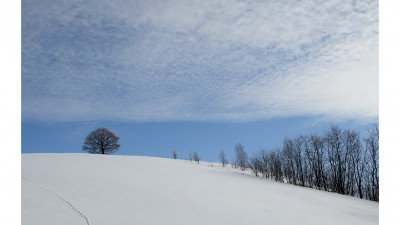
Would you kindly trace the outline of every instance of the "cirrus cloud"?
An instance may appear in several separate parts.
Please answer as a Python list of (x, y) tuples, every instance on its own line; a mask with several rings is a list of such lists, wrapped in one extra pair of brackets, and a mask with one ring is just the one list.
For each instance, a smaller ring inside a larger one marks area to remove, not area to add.
[(188, 120), (195, 121), (250, 121), (281, 117), (305, 115), (368, 121), (376, 121), (378, 117), (378, 1), (266, 1), (122, 1), (64, 1), (22, 0), (22, 109), (23, 119), (64, 121), (115, 120), (143, 122), (148, 121)]

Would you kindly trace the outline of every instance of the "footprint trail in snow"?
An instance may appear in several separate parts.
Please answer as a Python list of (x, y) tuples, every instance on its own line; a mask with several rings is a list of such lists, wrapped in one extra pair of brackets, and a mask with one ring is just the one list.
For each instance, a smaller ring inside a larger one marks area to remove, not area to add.
[(89, 221), (87, 217), (80, 211), (73, 206), (72, 203), (66, 200), (58, 194), (47, 188), (40, 185), (31, 179), (23, 177), (21, 178), (24, 180), (30, 182), (34, 184), (38, 187), (50, 193), (62, 201), (71, 208), (71, 209), (85, 220), (85, 225), (89, 225)]

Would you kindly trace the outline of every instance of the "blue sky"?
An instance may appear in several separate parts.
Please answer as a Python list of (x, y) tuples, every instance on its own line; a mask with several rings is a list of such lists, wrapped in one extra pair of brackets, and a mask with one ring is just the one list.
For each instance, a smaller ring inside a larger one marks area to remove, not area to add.
[(244, 1), (50, 1), (22, 0), (22, 152), (80, 152), (83, 139), (91, 130), (101, 126), (107, 126), (120, 136), (122, 146), (119, 153), (169, 156), (174, 149), (186, 156), (189, 151), (197, 151), (207, 160), (215, 160), (219, 150), (232, 151), (235, 143), (242, 142), (248, 151), (279, 146), (285, 136), (322, 132), (331, 124), (363, 131), (378, 123), (379, 110), (378, 67), (378, 1)]
[[(158, 122), (138, 123), (104, 122), (86, 123), (82, 122), (54, 123), (46, 123), (26, 122), (22, 123), (22, 153), (47, 152), (63, 152), (80, 153), (83, 141), (87, 134), (91, 131), (101, 126), (107, 127), (121, 137), (120, 143), (121, 147), (116, 154), (139, 155), (166, 157), (171, 157), (173, 150), (177, 151), (180, 158), (187, 159), (190, 152), (197, 152), (204, 161), (218, 161), (218, 154), (220, 150), (224, 150), (230, 162), (234, 154), (234, 145), (241, 142), (250, 155), (262, 149), (271, 150), (282, 146), (284, 137), (296, 137), (301, 134), (323, 134), (330, 124), (324, 123), (312, 124), (313, 118), (306, 118), (292, 117), (286, 118), (242, 123), (232, 122)], [(334, 123), (345, 129), (356, 129), (363, 135), (376, 124), (360, 124), (354, 121), (347, 121), (340, 123)]]

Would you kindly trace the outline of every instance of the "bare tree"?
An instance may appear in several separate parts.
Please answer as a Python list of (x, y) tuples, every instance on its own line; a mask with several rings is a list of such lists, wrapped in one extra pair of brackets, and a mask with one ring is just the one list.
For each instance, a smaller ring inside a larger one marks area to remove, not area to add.
[(365, 178), (366, 158), (366, 153), (365, 148), (363, 152), (361, 144), (361, 142), (359, 148), (356, 148), (356, 151), (358, 151), (354, 153), (353, 160), (353, 165), (355, 165), (356, 179), (356, 184), (358, 197), (363, 198), (364, 198), (365, 194), (364, 193), (365, 187), (364, 189), (365, 183)]
[(248, 161), (248, 157), (246, 151), (244, 150), (244, 146), (240, 143), (239, 143), (235, 145), (236, 160), (236, 164), (243, 170), (247, 167)]
[(286, 137), (283, 142), (282, 154), (283, 166), (283, 171), (285, 176), (287, 180), (290, 184), (295, 184), (297, 183), (295, 165), (295, 159), (294, 157), (295, 153), (294, 146), (294, 142), (293, 140)]
[(264, 174), (263, 165), (262, 157), (261, 156), (261, 152), (255, 154), (250, 158), (249, 162), (249, 166), (255, 175), (258, 176), (258, 173), (260, 173)]
[(173, 152), (172, 158), (173, 156), (173, 159), (177, 159), (178, 158), (178, 154), (175, 149)]
[(376, 127), (368, 132), (368, 136), (365, 140), (366, 146), (366, 155), (368, 163), (367, 164), (367, 168), (368, 172), (367, 176), (368, 182), (367, 190), (369, 191), (368, 196), (367, 196), (370, 200), (379, 201), (379, 129), (380, 128)]
[(284, 179), (282, 169), (282, 154), (279, 149), (275, 149), (277, 150), (273, 151), (269, 154), (270, 158), (269, 162), (270, 160), (271, 171), (276, 182), (277, 181), (283, 182)]
[(345, 130), (344, 135), (345, 133), (345, 151), (346, 173), (346, 177), (345, 190), (346, 194), (353, 196), (357, 194), (357, 176), (359, 172), (358, 170), (360, 166), (361, 154), (361, 143), (360, 141), (358, 132), (349, 130)]
[(305, 182), (306, 176), (305, 172), (306, 168), (306, 164), (304, 162), (305, 154), (304, 152), (308, 149), (307, 136), (300, 135), (299, 137), (294, 139), (294, 159), (296, 167), (296, 173), (295, 173), (298, 184), (302, 186), (305, 186)]
[(199, 164), (200, 158), (200, 157), (196, 151), (195, 153), (194, 151), (193, 156), (194, 161), (198, 162)]
[(264, 149), (261, 149), (259, 153), (259, 155), (261, 162), (262, 165), (261, 166), (262, 170), (260, 171), (266, 179), (271, 177), (271, 171), (269, 169), (270, 160), (269, 159), (268, 151)]
[(236, 169), (237, 167), (235, 160), (234, 156), (233, 158), (232, 156), (232, 162), (231, 160), (232, 164), (231, 162), (231, 167)]
[(309, 139), (308, 138), (309, 143), (309, 147), (305, 151), (310, 170), (308, 175), (311, 187), (312, 185), (319, 189), (326, 188), (326, 172), (325, 168), (326, 162), (326, 155), (324, 145), (324, 138), (321, 137), (315, 134), (316, 135), (311, 135)]
[(84, 144), (82, 148), (83, 151), (86, 151), (90, 153), (99, 154), (110, 154), (114, 153), (118, 148), (119, 150), (120, 145), (118, 142), (120, 138), (113, 133), (113, 132), (106, 128), (98, 128), (90, 133), (85, 139)]
[(326, 132), (326, 136), (325, 136), (329, 162), (330, 166), (330, 189), (341, 194), (345, 194), (345, 171), (346, 167), (344, 150), (344, 132), (339, 127), (335, 126), (331, 126), (330, 130)]
[(193, 159), (193, 155), (190, 151), (189, 153), (189, 157), (190, 163)]
[(228, 159), (227, 159), (225, 154), (223, 150), (221, 150), (219, 154), (219, 158), (223, 166), (223, 167), (228, 163)]
[(292, 139), (288, 138), (284, 138), (282, 150), (278, 149), (271, 151), (261, 150), (248, 159), (243, 145), (239, 144), (235, 145), (236, 158), (233, 162), (242, 169), (248, 167), (254, 172), (256, 176), (261, 173), (265, 178), (274, 179), (280, 182), (285, 182), (297, 185), (306, 186), (335, 192), (347, 195), (356, 196), (375, 201), (379, 201), (379, 129), (376, 127), (368, 132), (368, 135), (362, 141), (358, 132), (350, 130), (343, 130), (336, 126), (331, 126), (323, 136), (315, 135), (306, 136), (302, 135)]

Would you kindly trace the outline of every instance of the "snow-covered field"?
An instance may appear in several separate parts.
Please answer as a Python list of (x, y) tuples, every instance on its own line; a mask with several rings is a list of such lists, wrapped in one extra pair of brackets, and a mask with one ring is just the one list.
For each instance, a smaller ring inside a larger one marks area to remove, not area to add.
[(183, 160), (134, 156), (121, 156), (78, 154), (22, 154), (22, 225), (71, 225), (75, 224), (106, 225), (172, 225), (189, 224), (193, 225), (216, 224), (242, 225), (317, 224), (338, 224), (342, 225), (349, 224), (378, 224), (378, 203), (332, 193), (280, 183), (256, 177), (247, 173), (243, 173), (230, 167), (222, 168), (219, 164), (187, 162)]

